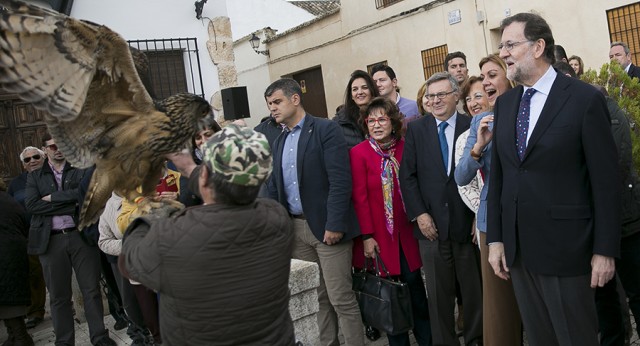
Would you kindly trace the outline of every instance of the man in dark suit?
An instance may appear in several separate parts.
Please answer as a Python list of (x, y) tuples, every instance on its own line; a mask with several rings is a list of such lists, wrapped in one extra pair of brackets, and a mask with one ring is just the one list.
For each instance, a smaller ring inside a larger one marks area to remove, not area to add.
[(457, 113), (456, 107), (459, 97), (459, 88), (456, 79), (447, 72), (433, 74), (427, 81), (426, 97), (430, 100), (433, 109), (432, 113), (408, 124), (404, 153), (400, 171), (401, 188), (408, 217), (415, 221), (414, 234), (419, 243), (423, 266), (427, 279), (428, 305), (434, 345), (459, 345), (454, 328), (455, 280), (459, 282), (464, 305), (464, 337), (466, 345), (482, 344), (482, 299), (479, 254), (477, 246), (472, 243), (473, 213), (460, 198), (454, 177), (454, 155), (455, 139), (470, 126), (470, 117)]
[(320, 343), (324, 345), (339, 345), (338, 334), (338, 320), (347, 345), (364, 345), (363, 326), (358, 305), (352, 290), (351, 274), (352, 252), (352, 238), (360, 234), (356, 219), (350, 204), (351, 194), (351, 173), (346, 142), (338, 123), (306, 114), (301, 102), (302, 91), (298, 83), (292, 79), (279, 79), (266, 89), (264, 96), (272, 116), (277, 123), (285, 125), (285, 130), (275, 141), (273, 147), (273, 172), (268, 184), (269, 197), (279, 201), (289, 212), (294, 222), (295, 241), (293, 258), (319, 263), (321, 284), (318, 288)]
[(609, 58), (612, 60), (614, 59), (620, 63), (630, 77), (635, 78), (640, 78), (640, 69), (632, 63), (631, 55), (630, 54), (630, 50), (627, 44), (623, 42), (612, 42), (610, 46)]
[(32, 215), (28, 243), (28, 254), (39, 256), (50, 301), (51, 316), (56, 339), (55, 343), (59, 345), (75, 345), (75, 324), (73, 314), (71, 281), (73, 271), (84, 301), (85, 316), (89, 326), (91, 343), (95, 345), (107, 346), (116, 345), (115, 341), (109, 337), (109, 332), (104, 325), (104, 315), (99, 281), (101, 271), (99, 249), (94, 245), (89, 244), (84, 234), (77, 229), (78, 219), (78, 192), (85, 170), (73, 167), (66, 159), (53, 138), (47, 132), (42, 140), (47, 159), (40, 169), (32, 172), (28, 175), (25, 190), (25, 204), (28, 212)]
[(507, 64), (507, 77), (521, 85), (500, 96), (494, 108), (495, 116), (490, 183), (488, 201), (488, 229), (489, 261), (497, 275), (505, 280), (511, 277), (530, 345), (598, 345), (598, 330), (593, 287), (604, 285), (614, 274), (614, 257), (619, 256), (620, 228), (620, 180), (618, 176), (616, 148), (610, 131), (609, 113), (603, 95), (590, 85), (556, 72), (552, 67), (554, 38), (546, 21), (537, 14), (521, 13), (505, 19), (501, 26), (500, 56)]

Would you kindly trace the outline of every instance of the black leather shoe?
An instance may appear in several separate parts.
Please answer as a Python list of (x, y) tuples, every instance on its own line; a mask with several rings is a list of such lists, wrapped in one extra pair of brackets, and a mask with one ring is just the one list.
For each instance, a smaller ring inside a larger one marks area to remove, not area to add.
[(38, 325), (43, 321), (43, 318), (39, 317), (31, 317), (33, 318), (28, 318), (25, 324), (28, 329), (34, 328)]
[(371, 326), (366, 326), (365, 334), (368, 339), (372, 341), (375, 341), (379, 339), (380, 337), (380, 332), (375, 328)]
[(115, 323), (113, 327), (116, 330), (121, 330), (127, 327), (128, 326), (128, 322), (124, 319), (118, 319)]
[(97, 346), (117, 346), (117, 344), (114, 340), (107, 336), (106, 336), (102, 338), (94, 345)]

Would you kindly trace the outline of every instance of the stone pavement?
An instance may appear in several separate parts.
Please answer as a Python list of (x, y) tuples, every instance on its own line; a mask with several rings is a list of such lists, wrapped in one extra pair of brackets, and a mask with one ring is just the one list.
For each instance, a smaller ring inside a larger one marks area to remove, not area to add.
[[(33, 337), (36, 346), (43, 346), (54, 345), (55, 336), (54, 336), (52, 324), (50, 316), (47, 314), (44, 321), (37, 327), (29, 330)], [(126, 333), (126, 328), (116, 332), (113, 328), (115, 321), (111, 316), (105, 316), (105, 326), (109, 329), (111, 337), (116, 341), (119, 346), (130, 345), (131, 341)], [(76, 323), (76, 345), (81, 346), (90, 346), (88, 328), (86, 323)], [(387, 337), (383, 336), (378, 340), (374, 342), (366, 340), (365, 345), (374, 346), (388, 346)], [(634, 334), (631, 340), (631, 346), (640, 346), (640, 340), (635, 331), (635, 323), (633, 323)], [(0, 342), (6, 340), (6, 330), (2, 322), (0, 325)], [(412, 345), (417, 345), (415, 341), (412, 336)], [(525, 346), (528, 345), (525, 339)], [(463, 340), (461, 338), (461, 346)]]

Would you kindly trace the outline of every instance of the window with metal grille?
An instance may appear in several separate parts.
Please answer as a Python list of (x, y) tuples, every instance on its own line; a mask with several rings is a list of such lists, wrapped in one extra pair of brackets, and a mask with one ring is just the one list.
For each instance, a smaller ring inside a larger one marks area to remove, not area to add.
[(202, 80), (198, 46), (196, 38), (181, 38), (177, 39), (166, 39), (134, 40), (128, 41), (129, 45), (142, 51), (146, 54), (149, 61), (149, 66), (150, 80), (156, 99), (163, 99), (175, 94), (182, 92), (188, 92), (199, 95), (204, 97), (203, 84)]
[(607, 17), (611, 42), (618, 41), (625, 42), (629, 47), (633, 64), (637, 66), (640, 56), (640, 35), (639, 31), (640, 27), (640, 2), (636, 3), (609, 10), (607, 12)]
[(370, 76), (371, 75), (373, 74), (371, 73), (374, 66), (379, 65), (383, 65), (388, 66), (388, 64), (387, 60), (386, 60), (375, 63), (367, 65), (367, 72)]
[(403, 0), (376, 0), (376, 8), (378, 9), (387, 7), (399, 2)]
[(443, 66), (445, 58), (448, 53), (448, 48), (446, 44), (444, 45), (424, 50), (421, 52), (423, 68), (425, 80), (429, 78), (433, 73), (444, 71)]

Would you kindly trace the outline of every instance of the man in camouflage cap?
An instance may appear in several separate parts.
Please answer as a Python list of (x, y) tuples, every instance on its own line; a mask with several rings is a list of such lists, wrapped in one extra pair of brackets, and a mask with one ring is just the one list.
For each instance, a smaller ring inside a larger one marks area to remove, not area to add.
[(188, 208), (173, 217), (145, 217), (136, 219), (128, 229), (123, 242), (122, 255), (129, 277), (158, 292), (160, 296), (160, 322), (163, 341), (169, 344), (209, 345), (240, 344), (294, 345), (293, 324), (288, 311), (289, 292), (288, 280), (293, 241), (292, 223), (288, 213), (278, 202), (268, 199), (256, 199), (260, 187), (271, 172), (271, 153), (265, 136), (250, 129), (229, 125), (212, 137), (204, 146), (203, 165), (192, 173), (192, 178), (198, 178), (198, 188), (205, 205)]
[(212, 173), (219, 174), (221, 179), (235, 185), (246, 186), (260, 186), (270, 174), (272, 167), (272, 160), (270, 148), (267, 139), (263, 134), (247, 128), (231, 124), (213, 136), (204, 146), (204, 153), (203, 162)]

